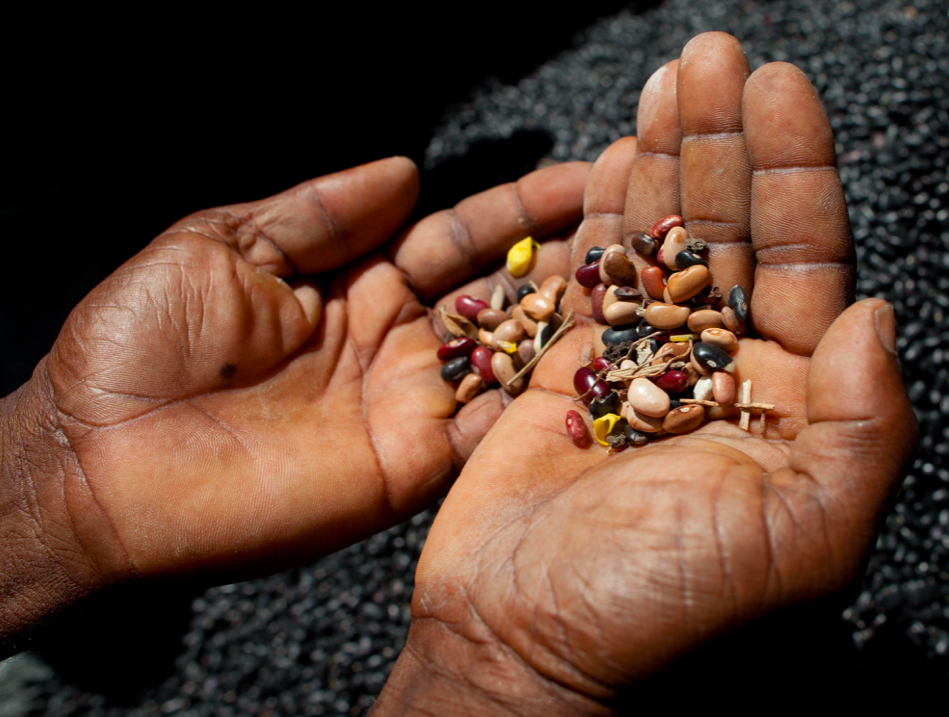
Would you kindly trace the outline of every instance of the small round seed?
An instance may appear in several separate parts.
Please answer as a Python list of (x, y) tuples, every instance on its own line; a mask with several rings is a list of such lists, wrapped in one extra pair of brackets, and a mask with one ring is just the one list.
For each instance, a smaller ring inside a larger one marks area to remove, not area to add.
[(597, 284), (601, 283), (600, 272), (600, 259), (584, 265), (578, 268), (575, 273), (575, 278), (580, 285), (587, 288), (594, 288)]

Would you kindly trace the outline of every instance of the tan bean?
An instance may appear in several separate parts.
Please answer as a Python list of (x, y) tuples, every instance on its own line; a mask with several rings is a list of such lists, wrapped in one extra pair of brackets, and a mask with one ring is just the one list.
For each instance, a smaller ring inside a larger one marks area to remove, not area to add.
[(737, 350), (739, 343), (737, 338), (734, 333), (725, 329), (715, 328), (709, 328), (701, 332), (701, 341), (710, 344), (717, 346), (727, 352), (732, 352)]
[(548, 321), (555, 312), (556, 308), (555, 304), (551, 301), (538, 293), (533, 293), (524, 297), (520, 302), (520, 306), (528, 316), (539, 322), (544, 321)]
[(729, 306), (723, 307), (721, 312), (723, 319), (724, 328), (725, 328), (737, 335), (742, 335), (745, 330), (745, 324), (734, 312)]
[(669, 412), (670, 404), (669, 395), (647, 378), (635, 378), (630, 385), (627, 399), (631, 407), (640, 413), (650, 417), (661, 418)]
[(528, 339), (524, 339), (518, 343), (518, 355), (525, 365), (531, 361), (534, 358), (535, 354), (534, 344), (532, 340)]
[(460, 403), (467, 403), (477, 396), (485, 384), (481, 377), (474, 373), (470, 373), (463, 378), (455, 394), (456, 401)]
[(691, 331), (698, 333), (710, 328), (723, 328), (724, 326), (722, 313), (711, 309), (707, 309), (694, 312), (689, 316), (688, 322), (688, 326)]
[(712, 391), (715, 401), (721, 404), (728, 405), (732, 404), (735, 400), (736, 392), (736, 381), (732, 374), (722, 371), (717, 371), (712, 374)]
[(537, 322), (528, 316), (520, 306), (517, 306), (513, 308), (512, 317), (521, 323), (525, 331), (526, 335), (532, 338), (536, 336), (537, 328)]
[(509, 386), (507, 384), (517, 373), (514, 362), (511, 356), (502, 351), (498, 351), (492, 356), (491, 365), (493, 371), (502, 388), (511, 396), (517, 396), (522, 392), (526, 386), (526, 381), (523, 376)]
[(496, 327), (493, 331), (493, 337), (495, 341), (505, 341), (513, 343), (518, 343), (525, 335), (525, 331), (523, 325), (515, 319), (508, 319)]
[(545, 280), (541, 285), (538, 292), (543, 296), (556, 304), (565, 290), (567, 285), (566, 279), (559, 275), (552, 275)]
[(651, 325), (660, 330), (669, 330), (677, 328), (685, 324), (691, 312), (689, 307), (655, 302), (646, 307), (644, 315), (645, 320)]
[(492, 333), (482, 328), (478, 332), (478, 341), (495, 351), (500, 350), (494, 338)]
[(688, 231), (683, 227), (673, 227), (667, 234), (661, 248), (663, 261), (668, 268), (674, 271), (678, 268), (675, 262), (675, 256), (680, 252), (686, 250), (686, 244), (688, 240)]
[(616, 326), (636, 323), (639, 317), (636, 312), (640, 309), (639, 304), (633, 302), (619, 301), (614, 301), (604, 312), (604, 317), (609, 324)]
[(645, 415), (635, 409), (625, 400), (621, 405), (621, 416), (636, 430), (646, 433), (655, 433), (662, 430), (663, 419)]
[(490, 302), (490, 307), (497, 310), (503, 310), (506, 300), (506, 296), (502, 285), (498, 283), (493, 290)]

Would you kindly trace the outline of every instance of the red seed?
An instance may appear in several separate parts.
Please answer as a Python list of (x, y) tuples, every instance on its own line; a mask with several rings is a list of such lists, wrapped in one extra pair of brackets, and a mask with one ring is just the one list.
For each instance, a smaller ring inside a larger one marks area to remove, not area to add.
[(477, 347), (477, 343), (473, 339), (466, 337), (458, 337), (442, 345), (437, 351), (437, 356), (439, 360), (446, 361), (463, 356), (470, 356), (472, 352)]
[(672, 215), (662, 218), (654, 224), (649, 233), (652, 238), (657, 239), (663, 239), (672, 228), (684, 226), (683, 218), (678, 215)]
[(654, 380), (655, 385), (668, 393), (676, 394), (685, 391), (688, 386), (688, 377), (684, 372), (676, 370), (670, 370)]
[(566, 415), (566, 428), (568, 434), (576, 445), (581, 448), (586, 448), (590, 446), (592, 442), (589, 432), (585, 423), (579, 413), (575, 410), (569, 410)]
[(600, 283), (593, 290), (591, 296), (592, 307), (591, 311), (593, 319), (599, 323), (606, 324), (608, 323), (604, 317), (602, 308), (604, 299), (608, 288), (606, 284)]
[(607, 359), (601, 356), (594, 359), (592, 366), (594, 371), (598, 372), (611, 367), (612, 363)]
[(600, 261), (598, 260), (582, 266), (577, 269), (575, 275), (577, 281), (584, 287), (593, 289), (601, 282), (599, 269), (600, 265)]
[(463, 316), (473, 322), (477, 322), (477, 314), (483, 309), (490, 308), (489, 304), (481, 300), (472, 297), (468, 295), (463, 295), (456, 298), (455, 304), (457, 313)]
[(657, 266), (650, 266), (645, 268), (639, 273), (645, 290), (653, 299), (662, 300), (665, 287), (663, 280), (664, 275), (662, 269)]
[(596, 372), (586, 367), (581, 367), (575, 372), (574, 379), (574, 387), (579, 395), (584, 396), (584, 399), (587, 403), (595, 397), (605, 397), (611, 390), (607, 383), (596, 378)]
[(485, 346), (477, 346), (471, 354), (471, 362), (473, 366), (477, 368), (482, 378), (486, 384), (493, 384), (497, 382), (492, 366), (492, 362), (493, 352)]

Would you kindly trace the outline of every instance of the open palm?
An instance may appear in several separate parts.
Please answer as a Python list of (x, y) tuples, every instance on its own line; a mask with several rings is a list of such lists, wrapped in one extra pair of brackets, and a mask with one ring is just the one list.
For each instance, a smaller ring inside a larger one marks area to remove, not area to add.
[[(586, 190), (585, 217), (572, 250), (574, 269), (592, 245), (607, 246), (669, 214), (681, 213), (691, 234), (708, 240), (713, 281), (725, 291), (737, 283), (751, 290), (752, 337), (742, 339), (736, 358), (739, 382), (752, 379), (755, 401), (775, 404), (765, 437), (738, 429), (737, 417), (721, 416), (688, 435), (668, 436), (610, 457), (600, 448), (578, 449), (563, 430), (579, 356), (603, 327), (584, 320), (556, 345), (535, 371), (530, 389), (511, 405), (469, 461), (438, 515), (419, 564), (410, 642), (394, 682), (417, 666), (449, 675), (454, 664), (463, 666), (462, 684), (512, 712), (547, 715), (560, 709), (602, 712), (621, 688), (656, 671), (718, 633), (768, 612), (842, 590), (859, 576), (888, 498), (915, 443), (915, 421), (903, 390), (892, 345), (892, 308), (872, 299), (852, 306), (853, 248), (829, 124), (815, 92), (798, 69), (779, 62), (751, 73), (739, 43), (730, 36), (712, 32), (692, 40), (679, 60), (657, 71), (641, 93), (637, 138), (615, 143), (594, 166)], [(589, 296), (573, 281), (563, 300), (579, 315), (590, 317)]]
[[(583, 189), (590, 166), (579, 162), (553, 167), (483, 193), (425, 219), (389, 241), (412, 211), (418, 191), (417, 170), (409, 160), (392, 158), (308, 182), (271, 199), (199, 213), (180, 221), (119, 269), (75, 309), (38, 375), (48, 380), (51, 414), (68, 450), (65, 496), (80, 545), (112, 580), (130, 574), (199, 576), (203, 583), (273, 569), (333, 551), (422, 510), (441, 494), (503, 407), (498, 390), (488, 390), (455, 415), (454, 387), (441, 380), (435, 351), (442, 341), (427, 305), (453, 289), (486, 296), (503, 274), (489, 275), (512, 243), (529, 234), (547, 239), (580, 221)], [(529, 280), (568, 271), (569, 253), (564, 240), (545, 241)], [(512, 300), (515, 290), (508, 274), (505, 286)]]

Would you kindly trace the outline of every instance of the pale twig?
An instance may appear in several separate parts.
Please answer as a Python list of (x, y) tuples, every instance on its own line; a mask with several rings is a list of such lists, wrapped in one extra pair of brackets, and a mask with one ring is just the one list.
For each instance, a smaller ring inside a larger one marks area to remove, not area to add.
[(572, 326), (573, 320), (573, 311), (571, 310), (561, 325), (536, 355), (517, 373), (505, 384), (509, 386), (530, 371), (539, 361), (553, 344)]

